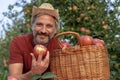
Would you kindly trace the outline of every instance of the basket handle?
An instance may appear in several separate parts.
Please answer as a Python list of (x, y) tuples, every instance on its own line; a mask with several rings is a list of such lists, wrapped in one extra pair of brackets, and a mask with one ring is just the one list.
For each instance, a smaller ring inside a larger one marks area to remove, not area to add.
[(56, 42), (58, 44), (59, 48), (62, 48), (62, 45), (58, 39), (60, 36), (66, 35), (70, 34), (75, 36), (77, 38), (78, 42), (78, 43), (81, 47), (80, 42), (80, 35), (78, 33), (70, 31), (68, 31), (60, 33), (55, 36)]

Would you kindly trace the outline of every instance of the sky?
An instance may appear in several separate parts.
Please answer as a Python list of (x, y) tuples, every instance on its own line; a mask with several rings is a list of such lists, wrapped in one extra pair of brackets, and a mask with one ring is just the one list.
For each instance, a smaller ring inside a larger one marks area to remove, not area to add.
[(7, 11), (9, 9), (7, 8), (9, 4), (13, 4), (17, 1), (15, 0), (8, 0), (10, 1), (6, 0), (0, 0), (0, 21), (3, 17), (2, 12)]
[[(8, 6), (11, 4), (13, 4), (18, 0), (0, 0), (0, 21), (3, 21), (3, 18), (6, 22), (7, 20), (7, 18), (4, 18), (3, 14), (2, 13), (7, 11), (8, 10)], [(2, 26), (2, 24), (0, 24), (0, 38), (3, 37), (4, 37), (4, 32)]]
[[(3, 21), (4, 18), (4, 21), (9, 21), (6, 17), (5, 19), (2, 13), (8, 11), (8, 7), (11, 3), (11, 5), (17, 2), (19, 0), (0, 0), (0, 21)], [(2, 24), (0, 24), (0, 38), (4, 36), (4, 32), (2, 26)], [(26, 0), (29, 2), (30, 2), (30, 0)]]

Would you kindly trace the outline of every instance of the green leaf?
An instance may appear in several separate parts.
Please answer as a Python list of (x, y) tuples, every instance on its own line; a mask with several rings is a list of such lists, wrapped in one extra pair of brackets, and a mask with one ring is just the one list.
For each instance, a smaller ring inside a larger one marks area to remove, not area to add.
[(42, 75), (36, 74), (34, 75), (29, 79), (31, 80), (35, 80), (42, 77), (40, 76)]
[(48, 72), (44, 73), (41, 77), (41, 79), (47, 79), (52, 78), (56, 78), (58, 77), (54, 74), (50, 72)]

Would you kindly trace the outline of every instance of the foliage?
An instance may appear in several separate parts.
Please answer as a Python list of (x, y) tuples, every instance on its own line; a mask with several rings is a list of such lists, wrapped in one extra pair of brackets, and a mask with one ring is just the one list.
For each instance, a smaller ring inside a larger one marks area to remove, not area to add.
[(47, 72), (41, 75), (37, 74), (36, 74), (32, 76), (30, 80), (35, 80), (39, 78), (42, 79), (47, 79), (54, 78), (58, 77), (54, 74), (50, 72)]
[[(60, 15), (61, 27), (59, 31), (59, 32), (68, 31), (73, 31), (77, 32), (81, 35), (89, 35), (95, 38), (99, 38), (105, 41), (106, 45), (106, 47), (108, 50), (110, 62), (111, 78), (111, 80), (120, 80), (120, 75), (119, 77), (120, 71), (120, 54), (119, 56), (120, 48), (120, 44), (119, 46), (120, 40), (120, 17), (120, 12), (118, 8), (119, 8), (120, 2), (119, 0), (114, 0), (114, 2), (111, 2), (111, 0), (69, 0), (46, 0), (31, 0), (31, 2), (29, 3), (25, 1), (27, 0), (19, 0), (13, 5), (9, 5), (9, 8), (8, 6), (9, 11), (8, 12), (4, 12), (3, 15), (11, 20), (13, 24), (12, 25), (8, 23), (4, 24), (3, 27), (6, 34), (5, 38), (2, 39), (1, 37), (0, 42), (0, 53), (3, 55), (0, 55), (0, 62), (3, 62), (3, 59), (8, 59), (9, 53), (9, 45), (8, 45), (12, 38), (18, 35), (19, 35), (31, 32), (31, 22), (30, 22), (32, 10), (33, 5), (35, 6), (39, 6), (41, 3), (46, 2), (52, 3), (54, 6), (54, 7), (59, 9)], [(13, 9), (16, 7), (21, 9), (20, 11)], [(75, 39), (73, 39), (72, 41), (74, 44)], [(6, 26), (9, 28), (5, 29), (5, 27)], [(3, 64), (1, 63), (0, 63), (1, 66)]]

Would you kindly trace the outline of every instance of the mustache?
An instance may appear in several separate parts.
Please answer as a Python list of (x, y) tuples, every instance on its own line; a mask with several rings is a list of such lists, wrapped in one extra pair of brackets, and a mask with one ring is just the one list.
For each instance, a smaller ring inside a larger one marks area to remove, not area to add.
[(36, 36), (39, 35), (49, 36), (49, 34), (41, 32), (37, 32), (36, 35)]

